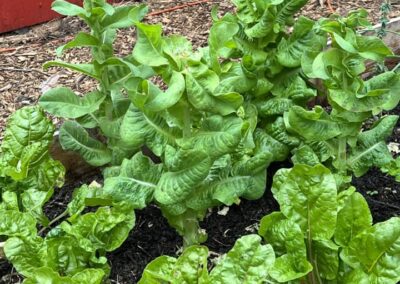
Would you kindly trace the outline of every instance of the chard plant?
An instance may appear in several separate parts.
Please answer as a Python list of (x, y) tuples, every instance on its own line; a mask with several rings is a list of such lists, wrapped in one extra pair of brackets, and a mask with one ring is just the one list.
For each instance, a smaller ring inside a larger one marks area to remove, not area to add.
[(207, 259), (208, 249), (203, 246), (193, 246), (186, 248), (178, 258), (162, 256), (147, 264), (139, 283), (242, 283), (301, 283), (305, 284), (340, 283), (352, 284), (367, 283), (398, 283), (400, 279), (400, 248), (400, 217), (394, 217), (386, 221), (372, 225), (372, 217), (365, 198), (352, 187), (339, 192), (335, 177), (329, 169), (320, 164), (313, 166), (299, 164), (292, 168), (279, 170), (274, 177), (272, 191), (280, 206), (280, 211), (272, 213), (262, 218), (259, 229), (259, 235), (247, 235), (238, 239), (231, 250), (216, 261), (213, 268), (209, 272)]
[[(26, 278), (23, 283), (62, 283), (81, 284), (104, 283), (110, 271), (105, 254), (119, 247), (127, 237), (135, 222), (135, 216), (131, 205), (103, 200), (97, 198), (98, 187), (85, 185), (75, 191), (72, 199), (65, 211), (50, 221), (44, 212), (44, 206), (50, 201), (56, 187), (63, 185), (64, 169), (60, 162), (53, 160), (48, 153), (53, 140), (54, 126), (39, 107), (26, 107), (14, 112), (7, 125), (0, 154), (0, 258), (6, 258), (13, 265), (17, 272)], [(83, 214), (85, 206), (101, 206), (95, 211)]]
[(353, 186), (343, 191), (339, 191), (334, 175), (325, 167), (320, 164), (312, 166), (298, 164), (291, 169), (281, 169), (275, 174), (272, 191), (280, 206), (280, 211), (271, 213), (263, 218), (260, 225), (259, 233), (274, 249), (276, 256), (275, 262), (269, 273), (272, 278), (281, 283), (299, 280), (303, 283), (396, 283), (400, 280), (399, 260), (400, 218), (394, 217), (384, 222), (372, 225), (372, 217), (366, 201), (362, 195), (356, 192)]
[(210, 272), (208, 270), (208, 258), (209, 252), (207, 247), (198, 245), (186, 248), (181, 255), (177, 258), (166, 256), (158, 257), (147, 265), (138, 284), (153, 283), (191, 283), (200, 283), (204, 284), (209, 283), (229, 283), (227, 282), (248, 284), (253, 283), (264, 283), (268, 275), (268, 271), (272, 266), (275, 260), (274, 252), (270, 244), (261, 244), (261, 237), (255, 234), (244, 236), (237, 240), (233, 248), (225, 255), (220, 259)]

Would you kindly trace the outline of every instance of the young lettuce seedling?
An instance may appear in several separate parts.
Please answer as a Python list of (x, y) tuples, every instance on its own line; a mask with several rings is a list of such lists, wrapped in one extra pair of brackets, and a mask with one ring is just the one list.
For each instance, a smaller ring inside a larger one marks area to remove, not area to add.
[[(60, 162), (53, 160), (49, 154), (49, 149), (53, 140), (54, 126), (39, 107), (26, 107), (16, 111), (9, 120), (1, 146), (0, 161), (0, 255), (10, 261), (18, 273), (26, 277), (25, 283), (60, 283), (83, 284), (103, 283), (110, 271), (105, 254), (118, 248), (127, 237), (135, 222), (135, 216), (131, 205), (120, 203), (113, 203), (109, 200), (104, 200), (97, 197), (99, 188), (85, 185), (75, 191), (72, 199), (64, 212), (50, 221), (44, 213), (44, 206), (51, 198), (54, 192), (54, 187), (60, 187), (63, 183), (64, 169)], [(94, 212), (82, 214), (88, 202), (93, 206), (101, 206)], [(52, 228), (46, 235), (45, 232), (48, 228)], [(38, 232), (38, 225), (43, 228)]]

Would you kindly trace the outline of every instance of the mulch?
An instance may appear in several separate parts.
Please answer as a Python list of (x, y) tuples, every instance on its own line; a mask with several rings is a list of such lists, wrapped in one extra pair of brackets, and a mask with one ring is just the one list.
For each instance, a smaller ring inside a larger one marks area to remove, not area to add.
[[(76, 31), (86, 29), (83, 23), (75, 18), (68, 17), (59, 20), (55, 20), (47, 23), (5, 34), (0, 35), (0, 139), (6, 120), (11, 113), (23, 106), (35, 104), (42, 93), (49, 88), (57, 86), (66, 86), (71, 88), (79, 94), (83, 94), (96, 87), (92, 79), (62, 68), (51, 68), (47, 70), (43, 70), (42, 66), (45, 62), (56, 58), (55, 49), (73, 38)], [(192, 42), (194, 47), (204, 46), (207, 40), (208, 32), (211, 22), (210, 12), (213, 5), (218, 5), (221, 13), (234, 10), (230, 0), (210, 0), (210, 2), (171, 12), (161, 14), (147, 18), (146, 21), (150, 23), (162, 23), (165, 34), (181, 34), (187, 37)], [(348, 11), (361, 7), (365, 7), (370, 14), (370, 20), (376, 24), (379, 20), (379, 8), (383, 0), (360, 0), (356, 1), (338, 0), (332, 0), (332, 5), (337, 13), (344, 14)], [(120, 31), (115, 46), (115, 51), (120, 55), (126, 55), (131, 52), (135, 39), (135, 29), (131, 28)], [(300, 13), (315, 19), (321, 16), (329, 16), (330, 12), (326, 4), (321, 6), (322, 0), (312, 0)], [(90, 61), (90, 54), (86, 48), (68, 50), (61, 58), (71, 62), (85, 62)], [(183, 4), (188, 1), (161, 0), (147, 0), (146, 2), (152, 12), (161, 10)], [(400, 15), (400, 4), (393, 4), (393, 10), (390, 16), (394, 17)], [(139, 2), (130, 0), (123, 3)]]

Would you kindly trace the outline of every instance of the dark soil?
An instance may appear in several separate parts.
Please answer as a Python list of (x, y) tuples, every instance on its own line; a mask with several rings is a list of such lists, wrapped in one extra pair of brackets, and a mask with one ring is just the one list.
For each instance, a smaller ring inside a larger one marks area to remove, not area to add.
[[(143, 210), (137, 212), (137, 221), (134, 229), (124, 244), (116, 251), (110, 254), (108, 258), (112, 265), (111, 278), (116, 283), (137, 283), (146, 265), (157, 256), (164, 255), (174, 256), (182, 245), (181, 237), (170, 227), (158, 208), (151, 206)], [(201, 224), (201, 227), (207, 231), (208, 235), (208, 239), (205, 244), (213, 254), (215, 256), (225, 253), (230, 249), (238, 238), (244, 235), (257, 232), (257, 225), (262, 217), (271, 212), (279, 209), (278, 205), (273, 198), (270, 190), (267, 190), (262, 199), (251, 201), (243, 200), (239, 206), (235, 205), (230, 207), (228, 212), (225, 216), (217, 214), (218, 210), (214, 210)], [(271, 187), (273, 174), (280, 168), (285, 167), (289, 167), (290, 163), (276, 163), (270, 166), (267, 182), (267, 188)]]
[[(112, 268), (110, 282), (120, 284), (137, 283), (146, 265), (155, 258), (161, 255), (175, 256), (182, 244), (180, 236), (170, 227), (160, 211), (154, 204), (136, 213), (136, 225), (128, 238), (118, 250), (108, 254), (108, 258)], [(257, 226), (261, 218), (271, 212), (279, 209), (278, 205), (272, 196), (270, 189), (273, 175), (281, 167), (290, 167), (291, 163), (275, 163), (270, 166), (268, 173), (267, 189), (263, 198), (255, 201), (249, 201), (243, 200), (239, 206), (235, 205), (230, 207), (226, 215), (218, 215), (218, 207), (210, 213), (200, 225), (208, 232), (208, 239), (205, 245), (210, 249), (211, 257), (215, 257), (228, 251), (240, 236), (257, 232)], [(400, 215), (400, 185), (391, 177), (386, 176), (376, 169), (372, 169), (365, 176), (353, 180), (353, 183), (366, 198), (370, 206), (375, 223)], [(99, 175), (86, 178), (77, 183), (71, 183), (56, 192), (54, 199), (46, 206), (46, 212), (49, 218), (53, 218), (62, 212), (70, 199), (74, 188), (78, 187), (83, 183), (89, 183), (94, 180), (101, 182)], [(7, 276), (2, 280), (1, 276), (8, 275), (14, 272), (11, 265), (3, 262), (0, 266), (0, 283), (18, 283), (21, 279), (17, 274)]]
[[(110, 278), (112, 283), (137, 283), (145, 267), (150, 261), (161, 255), (167, 255), (174, 256), (182, 245), (182, 239), (167, 223), (157, 206), (152, 205), (136, 213), (136, 225), (128, 238), (118, 250), (109, 254), (108, 258), (112, 269)], [(257, 232), (257, 225), (262, 217), (271, 212), (280, 208), (272, 196), (271, 190), (267, 190), (263, 198), (255, 201), (249, 201), (243, 200), (240, 205), (231, 206), (225, 216), (217, 214), (218, 210), (213, 210), (200, 225), (208, 232), (208, 240), (205, 244), (215, 257), (228, 251), (239, 237), (248, 234)], [(73, 190), (85, 183), (89, 183), (95, 180), (100, 183), (99, 176), (94, 176), (67, 185), (55, 193), (53, 200), (45, 207), (45, 212), (50, 219), (55, 217), (64, 211), (67, 204), (71, 199)], [(10, 275), (13, 271), (12, 266), (6, 262), (0, 262), (0, 284), (18, 283), (21, 279), (17, 274)], [(268, 169), (267, 189), (271, 187), (273, 174), (281, 167), (290, 167), (290, 163), (275, 163)]]

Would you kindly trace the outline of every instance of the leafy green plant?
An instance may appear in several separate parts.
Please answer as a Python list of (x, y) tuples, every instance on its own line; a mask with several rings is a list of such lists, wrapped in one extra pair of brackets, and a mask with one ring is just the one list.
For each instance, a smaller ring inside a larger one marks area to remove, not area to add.
[[(94, 61), (90, 68), (102, 65), (104, 75), (99, 76), (101, 101), (93, 93), (79, 99), (64, 89), (53, 90), (41, 97), (41, 105), (54, 114), (65, 116), (72, 111), (71, 104), (61, 103), (64, 98), (74, 102), (73, 117), (78, 121), (66, 121), (60, 131), (60, 139), (64, 148), (78, 152), (93, 165), (106, 165), (113, 159), (114, 165), (105, 170), (105, 185), (102, 194), (117, 201), (128, 200), (138, 210), (155, 201), (173, 227), (183, 236), (185, 246), (202, 242), (206, 236), (198, 224), (209, 208), (223, 204), (228, 206), (240, 202), (240, 198), (256, 199), (262, 196), (266, 181), (266, 169), (271, 162), (292, 159), (293, 163), (313, 165), (323, 163), (332, 170), (341, 190), (347, 188), (350, 181), (350, 174), (363, 175), (371, 166), (384, 167), (393, 161), (385, 142), (397, 120), (397, 116), (380, 117), (369, 129), (365, 130), (365, 123), (383, 111), (393, 109), (399, 102), (399, 75), (393, 72), (385, 72), (367, 80), (362, 75), (367, 60), (381, 62), (393, 53), (379, 38), (359, 35), (357, 29), (368, 26), (365, 10), (350, 13), (347, 18), (336, 16), (316, 21), (301, 16), (294, 22), (294, 14), (306, 4), (306, 0), (253, 1), (234, 0), (238, 12), (218, 18), (215, 9), (207, 46), (194, 51), (188, 39), (178, 35), (162, 36), (162, 25), (151, 25), (139, 22), (145, 11), (144, 7), (124, 8), (123, 25), (105, 25), (103, 18), (111, 17), (118, 24), (119, 14), (105, 3), (88, 0), (84, 7), (72, 12), (85, 20), (92, 29), (91, 36), (107, 37), (106, 31), (134, 24), (137, 30), (137, 40), (131, 55), (120, 60), (109, 53), (101, 59), (96, 45), (92, 47)], [(113, 122), (97, 123), (103, 134), (109, 138), (106, 145), (92, 137), (85, 130), (88, 115), (98, 117), (109, 97), (113, 103), (113, 91), (117, 92), (124, 108)], [(53, 7), (63, 12), (76, 7), (57, 0)], [(116, 74), (115, 85), (102, 82), (106, 75)], [(140, 152), (144, 148), (159, 161), (155, 164)], [(125, 71), (123, 75), (111, 72), (114, 62)], [(110, 51), (112, 39), (101, 43)], [(159, 80), (162, 84), (154, 84), (154, 75)]]
[[(18, 272), (26, 278), (25, 283), (103, 283), (110, 271), (105, 254), (119, 247), (127, 237), (135, 222), (135, 216), (131, 205), (120, 203), (114, 203), (97, 197), (98, 190), (97, 186), (83, 186), (74, 192), (73, 198), (64, 212), (50, 221), (44, 213), (44, 206), (51, 198), (54, 192), (54, 188), (63, 185), (64, 169), (60, 162), (53, 160), (48, 153), (53, 140), (54, 126), (39, 107), (25, 107), (15, 112), (9, 120), (1, 147), (0, 162), (0, 230), (0, 255), (10, 261)], [(82, 214), (86, 206), (101, 206), (94, 212)], [(43, 228), (38, 232), (38, 225)], [(52, 228), (46, 235), (47, 228)]]
[[(138, 37), (132, 56), (139, 63), (150, 66), (163, 80), (168, 89), (164, 91), (150, 81), (137, 79), (126, 82), (125, 86), (132, 103), (122, 122), (120, 135), (123, 142), (137, 149), (145, 145), (161, 159), (162, 166), (154, 166), (139, 153), (121, 166), (107, 170), (104, 191), (118, 200), (130, 200), (141, 208), (153, 198), (159, 206), (171, 225), (183, 236), (185, 246), (203, 241), (206, 234), (198, 227), (198, 221), (204, 218), (208, 208), (222, 204), (229, 205), (240, 202), (240, 197), (251, 199), (259, 198), (264, 192), (266, 180), (265, 168), (273, 161), (285, 160), (293, 147), (298, 145), (299, 140), (286, 134), (282, 115), (286, 108), (281, 108), (272, 114), (268, 123), (258, 124), (258, 104), (262, 104), (262, 99), (274, 86), (263, 74), (269, 70), (262, 61), (268, 58), (266, 41), (259, 40), (259, 44), (253, 46), (253, 39), (242, 37), (243, 23), (239, 17), (228, 14), (222, 19), (216, 19), (210, 33), (208, 47), (193, 51), (191, 45), (185, 38), (175, 35), (166, 37), (161, 35), (161, 26), (137, 23)], [(304, 4), (297, 1), (297, 5), (273, 4), (267, 6), (261, 4), (259, 13), (271, 14), (282, 27), (263, 36), (273, 38), (284, 33), (285, 22)], [(274, 88), (275, 95), (279, 93), (284, 97), (282, 101), (292, 103), (292, 99), (305, 106), (307, 99), (315, 94), (298, 75), (287, 86), (293, 90), (292, 94), (283, 94), (283, 89)], [(253, 58), (253, 53), (263, 56), (258, 58)], [(275, 105), (282, 105), (279, 97)], [(251, 23), (256, 22), (259, 18), (255, 17)], [(265, 106), (266, 112), (271, 107)], [(236, 60), (241, 57), (243, 62)], [(253, 64), (253, 59), (259, 60)], [(143, 171), (138, 168), (148, 169)]]
[(237, 240), (233, 248), (219, 260), (215, 267), (209, 273), (207, 267), (208, 248), (204, 246), (192, 246), (187, 248), (178, 259), (167, 256), (162, 256), (155, 259), (146, 266), (139, 284), (150, 283), (228, 283), (263, 283), (268, 275), (268, 271), (274, 263), (275, 258), (273, 250), (271, 246), (261, 244), (261, 238), (257, 235), (246, 235)]
[(270, 276), (279, 282), (289, 282), (299, 278), (304, 283), (397, 283), (400, 279), (399, 260), (400, 218), (394, 217), (384, 222), (372, 225), (372, 217), (365, 199), (351, 187), (343, 191), (339, 191), (333, 174), (325, 167), (319, 164), (314, 166), (296, 165), (291, 169), (280, 169), (274, 177), (272, 191), (280, 206), (280, 212), (274, 212), (264, 217), (261, 221), (259, 232), (266, 242), (274, 248), (276, 255), (276, 260), (270, 271)]
[(49, 153), (51, 144), (53, 140), (54, 126), (39, 107), (26, 107), (17, 111), (10, 117), (0, 149), (0, 211), (15, 207), (31, 216), (35, 220), (46, 227), (49, 221), (42, 211), (43, 204), (47, 202), (52, 195), (55, 187), (62, 187), (65, 169), (60, 162), (52, 159)]
[(167, 256), (161, 256), (148, 264), (139, 283), (296, 283), (344, 283), (348, 284), (369, 283), (397, 283), (400, 279), (399, 261), (400, 218), (395, 217), (383, 222), (372, 225), (372, 217), (365, 199), (351, 187), (339, 193), (334, 175), (323, 165), (319, 164), (314, 166), (296, 165), (292, 168), (279, 170), (274, 177), (272, 191), (280, 206), (281, 211), (269, 214), (261, 220), (259, 234), (264, 239), (265, 245), (257, 235), (242, 236), (230, 251), (219, 259), (209, 273), (207, 263), (208, 249), (203, 246), (192, 246), (185, 249), (178, 259)]
[[(53, 10), (63, 15), (72, 16), (77, 16), (85, 22), (90, 28), (90, 33), (80, 31), (73, 40), (57, 49), (57, 55), (61, 56), (64, 51), (71, 48), (84, 47), (90, 48), (92, 57), (91, 62), (78, 64), (65, 62), (60, 60), (47, 62), (43, 67), (61, 66), (78, 72), (97, 80), (99, 85), (95, 90), (80, 97), (74, 93), (71, 89), (63, 87), (52, 89), (41, 96), (39, 103), (46, 111), (56, 116), (62, 117), (70, 120), (65, 122), (60, 129), (60, 143), (64, 149), (80, 153), (87, 162), (95, 166), (100, 166), (110, 163), (115, 163), (119, 164), (124, 157), (131, 155), (133, 150), (122, 143), (118, 133), (121, 121), (129, 106), (129, 100), (122, 91), (123, 84), (131, 78), (147, 78), (153, 74), (151, 69), (141, 66), (130, 56), (119, 58), (114, 55), (113, 44), (116, 37), (116, 29), (129, 27), (143, 18), (147, 11), (146, 5), (124, 6), (114, 7), (103, 0), (85, 0), (83, 7), (78, 6), (63, 0), (55, 0), (52, 5)], [(105, 139), (99, 139), (90, 137), (86, 129), (99, 129), (99, 136)]]
[(328, 164), (342, 181), (349, 180), (349, 172), (361, 177), (372, 166), (382, 167), (393, 159), (384, 141), (390, 136), (398, 118), (397, 116), (384, 116), (375, 121), (369, 129), (365, 129), (365, 123), (375, 115), (379, 115), (384, 110), (391, 110), (397, 106), (400, 99), (399, 94), (400, 78), (398, 74), (388, 71), (366, 80), (362, 76), (367, 60), (381, 62), (388, 56), (392, 55), (391, 50), (377, 37), (357, 35), (355, 28), (366, 25), (365, 19), (366, 15), (365, 11), (361, 10), (350, 14), (346, 19), (324, 19), (319, 21), (318, 28), (328, 34), (332, 39), (331, 47), (321, 52), (310, 50), (302, 57), (302, 68), (306, 76), (322, 80), (324, 89), (323, 94), (327, 98), (330, 108), (329, 112), (320, 106), (316, 106), (310, 110), (294, 106), (284, 116), (286, 128), (303, 140), (301, 147), (294, 151), (295, 160), (311, 164), (321, 162)]

